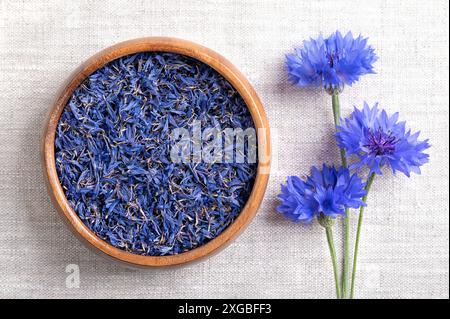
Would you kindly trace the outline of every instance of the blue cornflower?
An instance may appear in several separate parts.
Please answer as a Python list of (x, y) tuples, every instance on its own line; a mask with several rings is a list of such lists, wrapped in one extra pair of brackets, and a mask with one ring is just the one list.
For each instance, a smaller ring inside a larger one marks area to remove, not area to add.
[(345, 119), (342, 125), (338, 127), (338, 132), (336, 138), (339, 146), (345, 150), (348, 156), (355, 155), (359, 160), (350, 167), (353, 168), (360, 168), (366, 165), (370, 168), (370, 173), (382, 174), (381, 169), (384, 166), (389, 166), (393, 172), (400, 171), (409, 177), (411, 172), (420, 174), (420, 166), (428, 162), (429, 155), (422, 152), (430, 147), (428, 140), (420, 141), (418, 139), (420, 132), (412, 134), (410, 130), (406, 130), (404, 121), (398, 122), (399, 114), (396, 113), (390, 116), (383, 110), (379, 111), (378, 104), (371, 108), (364, 102), (364, 107), (360, 110), (355, 107), (353, 112), (349, 118)]
[(328, 216), (334, 218), (340, 215), (344, 214), (346, 208), (358, 208), (364, 204), (361, 198), (367, 193), (364, 189), (364, 184), (356, 174), (351, 175), (348, 169), (342, 167), (338, 169), (324, 164), (322, 170), (312, 166), (311, 175), (304, 180), (296, 176), (288, 176), (286, 185), (281, 185), (281, 194), (277, 197), (281, 200), (281, 204), (277, 207), (277, 211), (283, 214), (292, 221), (308, 223), (315, 217), (322, 215)]
[(374, 73), (373, 64), (377, 59), (373, 48), (367, 44), (368, 39), (361, 36), (354, 38), (350, 31), (343, 37), (339, 31), (337, 31), (325, 39), (321, 35), (316, 39), (312, 39), (303, 42), (303, 48), (299, 48), (295, 49), (295, 53), (286, 55), (286, 61), (287, 69), (290, 81), (302, 87), (318, 86), (322, 86), (330, 92), (336, 89), (342, 90), (345, 84), (350, 86), (354, 83), (363, 75)]

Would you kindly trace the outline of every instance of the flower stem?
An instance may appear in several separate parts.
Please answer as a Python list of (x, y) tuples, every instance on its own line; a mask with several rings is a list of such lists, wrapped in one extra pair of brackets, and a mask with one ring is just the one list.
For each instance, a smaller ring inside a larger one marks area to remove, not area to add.
[[(341, 115), (340, 108), (339, 91), (335, 91), (332, 95), (332, 105), (334, 118), (334, 122), (336, 129), (340, 124), (340, 119)], [(340, 151), (341, 159), (343, 167), (347, 167), (347, 162), (345, 150), (341, 148)]]
[[(351, 284), (350, 299), (352, 299), (354, 295), (354, 291), (356, 272), (357, 263), (357, 259), (359, 247), (359, 243), (361, 231), (362, 221), (363, 221), (364, 211), (365, 206), (361, 206), (360, 209), (359, 217), (358, 222), (357, 231), (355, 244), (353, 262), (352, 273)], [(365, 196), (363, 198), (364, 203), (366, 203), (368, 195), (369, 192), (372, 184), (375, 177), (375, 173), (371, 173), (367, 181), (366, 186), (365, 188), (367, 192)]]
[[(342, 277), (342, 298), (347, 298), (347, 291), (349, 271), (349, 245), (350, 225), (350, 221), (349, 210), (347, 209), (345, 210), (344, 225), (344, 261)], [(340, 108), (339, 91), (335, 90), (332, 94), (332, 105), (334, 118), (334, 122), (336, 129), (340, 125), (340, 121), (341, 113)], [(343, 167), (348, 167), (347, 162), (345, 150), (341, 148), (340, 152), (342, 164)]]
[(332, 227), (326, 227), (326, 232), (328, 244), (332, 261), (333, 267), (334, 277), (335, 283), (337, 300), (341, 298), (341, 294), (339, 281), (338, 272), (337, 262), (335, 246), (334, 247), (334, 242), (332, 230)]

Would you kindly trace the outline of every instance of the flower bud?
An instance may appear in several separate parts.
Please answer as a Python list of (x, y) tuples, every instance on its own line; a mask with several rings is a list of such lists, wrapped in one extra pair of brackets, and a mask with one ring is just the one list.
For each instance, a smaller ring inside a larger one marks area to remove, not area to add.
[(319, 217), (318, 215), (318, 220), (319, 224), (325, 228), (331, 227), (334, 225), (335, 221), (335, 219), (322, 213), (320, 213)]
[(338, 95), (342, 93), (344, 89), (344, 88), (343, 84), (342, 86), (336, 87), (331, 86), (327, 86), (326, 85), (325, 90), (329, 95), (333, 96), (334, 95)]

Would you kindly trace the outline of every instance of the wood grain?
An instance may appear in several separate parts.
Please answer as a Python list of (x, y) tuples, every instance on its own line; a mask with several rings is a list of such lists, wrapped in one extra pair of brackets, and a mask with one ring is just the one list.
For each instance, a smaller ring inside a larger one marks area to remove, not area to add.
[[(174, 266), (196, 261), (216, 253), (225, 247), (245, 229), (254, 217), (263, 198), (268, 181), (270, 164), (271, 151), (269, 123), (261, 102), (252, 86), (244, 76), (227, 60), (217, 53), (205, 47), (185, 40), (162, 37), (150, 37), (131, 40), (117, 44), (98, 53), (81, 65), (69, 78), (60, 90), (55, 101), (50, 110), (44, 129), (42, 144), (42, 160), (48, 191), (55, 206), (69, 227), (87, 246), (104, 255), (131, 266), (151, 267)], [(98, 238), (80, 219), (76, 213), (70, 206), (59, 181), (56, 169), (54, 144), (56, 131), (59, 120), (64, 108), (74, 91), (84, 80), (89, 75), (109, 62), (123, 56), (135, 53), (148, 51), (171, 52), (186, 55), (206, 63), (225, 77), (240, 94), (248, 107), (257, 130), (258, 140), (258, 150), (260, 159), (258, 163), (258, 171), (254, 185), (248, 201), (235, 221), (218, 236), (204, 245), (184, 253), (168, 256), (142, 256), (123, 251)]]

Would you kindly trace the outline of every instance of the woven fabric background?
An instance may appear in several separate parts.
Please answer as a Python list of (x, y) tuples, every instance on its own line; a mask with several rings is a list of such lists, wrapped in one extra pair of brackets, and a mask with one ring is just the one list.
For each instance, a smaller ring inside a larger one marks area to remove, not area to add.
[[(329, 97), (319, 90), (301, 90), (288, 84), (284, 68), (284, 55), (308, 37), (337, 30), (351, 30), (369, 37), (380, 58), (376, 65), (377, 74), (365, 77), (342, 95), (343, 114), (348, 114), (354, 105), (378, 101), (390, 112), (399, 111), (412, 129), (421, 131), (432, 143), (430, 164), (424, 166), (422, 175), (408, 178), (387, 173), (375, 181), (364, 223), (356, 296), (366, 298), (449, 298), (449, 72), (448, 1), (377, 0), (367, 1), (307, 0), (277, 1), (213, 1), (209, 0), (175, 1), (160, 0), (144, 1), (14, 1), (0, 0), (0, 297), (85, 297), (188, 298), (214, 297), (241, 298), (329, 298), (334, 296), (331, 265), (323, 229), (316, 224), (306, 227), (289, 223), (275, 213), (279, 185), (288, 174), (305, 174), (313, 164), (338, 162), (339, 158), (333, 141), (332, 114)], [(202, 263), (183, 268), (164, 270), (129, 270), (110, 263), (88, 251), (66, 228), (49, 201), (42, 177), (39, 152), (42, 123), (61, 83), (81, 62), (103, 48), (127, 39), (157, 35), (181, 37), (205, 45), (227, 57), (248, 77), (263, 101), (274, 132), (275, 165), (263, 204), (250, 227), (227, 249)], [(72, 267), (80, 267), (80, 288), (66, 287), (66, 280)]]

